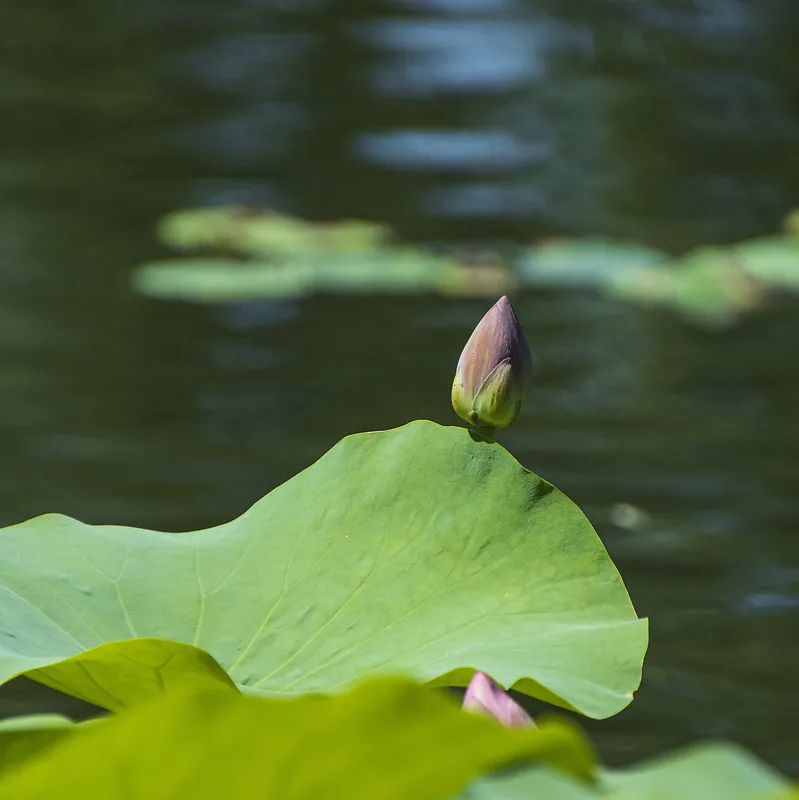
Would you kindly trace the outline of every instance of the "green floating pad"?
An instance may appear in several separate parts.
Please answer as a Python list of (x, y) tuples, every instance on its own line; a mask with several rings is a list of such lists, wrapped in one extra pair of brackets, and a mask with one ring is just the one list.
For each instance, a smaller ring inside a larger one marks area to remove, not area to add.
[(556, 240), (525, 249), (517, 261), (517, 270), (521, 282), (531, 286), (588, 287), (601, 286), (614, 276), (632, 270), (639, 270), (661, 264), (668, 260), (669, 256), (665, 253), (635, 244), (599, 238)]
[(739, 267), (727, 249), (707, 247), (692, 251), (683, 258), (666, 266), (616, 273), (604, 288), (609, 295), (634, 302), (662, 305), (671, 308), (697, 324), (711, 328), (725, 327), (736, 321), (741, 314), (758, 307), (762, 301), (762, 292), (758, 284)]
[(397, 294), (426, 292), (456, 295), (494, 295), (506, 293), (512, 284), (512, 275), (502, 268), (467, 267), (450, 260), (410, 248), (346, 254), (337, 253), (297, 255), (277, 263), (219, 258), (185, 258), (142, 265), (134, 273), (132, 279), (134, 289), (145, 296), (196, 302), (226, 302), (265, 298), (303, 297), (313, 294)]
[(348, 436), (309, 468), (277, 488), (240, 517), (225, 525), (193, 533), (173, 534), (112, 526), (91, 526), (63, 516), (46, 515), (0, 531), (0, 681), (22, 674), (104, 708), (119, 710), (167, 689), (211, 686), (232, 689), (228, 676), (247, 692), (290, 694), (341, 691), (363, 676), (396, 672), (438, 685), (466, 686), (476, 667), (490, 673), (500, 684), (594, 717), (610, 716), (628, 705), (639, 683), (647, 641), (647, 623), (637, 618), (618, 572), (585, 516), (565, 495), (521, 466), (502, 446), (461, 429), (418, 420), (396, 430)]
[(0, 796), (19, 800), (65, 797), (99, 800), (124, 797), (130, 800), (217, 800), (221, 798), (279, 798), (283, 800), (316, 800), (341, 797), (350, 800), (447, 800), (478, 774), (520, 763), (545, 763), (587, 781), (595, 769), (589, 746), (575, 726), (557, 720), (534, 730), (508, 730), (492, 720), (461, 712), (451, 701), (403, 680), (383, 680), (367, 683), (338, 698), (305, 697), (288, 702), (215, 693), (173, 696), (69, 733), (47, 750), (5, 772), (0, 762)]
[(298, 298), (312, 293), (314, 286), (314, 275), (307, 265), (279, 266), (268, 262), (215, 258), (188, 258), (146, 264), (134, 271), (132, 278), (133, 288), (142, 295), (163, 299), (213, 303), (238, 301), (262, 298)]
[(748, 275), (766, 285), (795, 291), (799, 289), (799, 238), (792, 236), (773, 236), (747, 241), (730, 248), (729, 252), (737, 265)]
[(355, 252), (372, 249), (389, 239), (388, 228), (374, 223), (357, 220), (348, 220), (325, 223), (313, 223), (270, 211), (242, 206), (222, 206), (182, 210), (167, 215), (160, 220), (157, 228), (159, 237), (166, 245), (181, 250), (215, 249), (259, 256), (284, 256), (307, 252), (325, 252), (336, 251)]
[(522, 767), (512, 770), (508, 774), (481, 778), (473, 782), (465, 791), (458, 795), (457, 800), (594, 800), (606, 796), (593, 786), (545, 765), (538, 765), (533, 767)]
[(787, 780), (768, 766), (738, 746), (724, 743), (712, 743), (692, 747), (629, 769), (605, 772), (599, 785), (591, 785), (544, 765), (521, 767), (506, 774), (478, 779), (459, 796), (459, 800), (529, 800), (534, 797), (549, 800), (794, 800), (798, 797)]
[(723, 743), (710, 743), (691, 747), (626, 770), (607, 772), (603, 781), (605, 791), (610, 798), (621, 800), (699, 800), (780, 800), (794, 797), (790, 784), (777, 772), (737, 745)]
[(385, 226), (354, 220), (325, 223), (309, 222), (268, 211), (239, 206), (179, 210), (162, 218), (157, 229), (162, 242), (176, 249), (200, 253), (196, 256), (144, 264), (132, 274), (133, 289), (146, 296), (197, 302), (225, 302), (264, 298), (295, 298), (315, 294), (393, 294), (431, 292), (453, 295), (492, 296), (508, 292), (516, 283), (515, 276), (500, 265), (471, 266), (421, 248), (389, 246), (390, 232)]
[(784, 224), (785, 231), (790, 235), (794, 237), (799, 237), (799, 208), (786, 216)]
[(322, 293), (398, 293), (428, 291), (436, 291), (445, 269), (458, 268), (453, 262), (410, 248), (387, 251), (377, 251), (348, 254), (335, 253), (311, 258), (299, 258), (291, 261), (301, 269), (303, 264), (310, 272), (314, 291)]

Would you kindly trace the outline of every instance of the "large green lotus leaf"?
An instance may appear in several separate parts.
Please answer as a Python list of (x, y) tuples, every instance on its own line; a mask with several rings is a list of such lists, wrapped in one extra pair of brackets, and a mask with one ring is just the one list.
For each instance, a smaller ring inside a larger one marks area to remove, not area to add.
[(475, 781), (458, 797), (462, 800), (527, 800), (532, 797), (553, 800), (790, 800), (796, 797), (789, 782), (785, 778), (741, 748), (732, 744), (712, 743), (693, 747), (626, 770), (607, 772), (599, 785), (591, 785), (544, 765), (526, 766), (502, 774), (483, 777)]
[(548, 241), (524, 250), (517, 261), (517, 270), (523, 282), (535, 286), (591, 287), (604, 285), (611, 277), (630, 270), (642, 270), (665, 262), (670, 257), (666, 253), (632, 243), (599, 238)]
[(0, 680), (22, 673), (108, 709), (128, 705), (157, 690), (167, 669), (173, 680), (221, 680), (212, 659), (202, 662), (195, 649), (185, 647), (176, 666), (175, 643), (132, 638), (151, 637), (188, 643), (208, 651), (241, 688), (257, 692), (292, 694), (341, 690), (367, 674), (402, 673), (439, 685), (465, 685), (478, 667), (504, 685), (598, 718), (625, 708), (638, 685), (647, 641), (646, 621), (637, 618), (619, 574), (587, 519), (565, 495), (520, 465), (501, 445), (464, 430), (420, 420), (394, 430), (348, 436), (308, 469), (276, 489), (240, 517), (224, 525), (195, 533), (170, 534), (112, 526), (90, 526), (59, 515), (46, 515), (0, 531)]
[(247, 798), (380, 800), (442, 800), (456, 793), (477, 775), (517, 763), (544, 762), (588, 781), (593, 773), (593, 760), (589, 746), (573, 725), (554, 721), (537, 729), (509, 730), (491, 720), (462, 712), (448, 699), (404, 680), (383, 679), (369, 682), (341, 696), (272, 700), (222, 693), (178, 694), (75, 730), (38, 757), (32, 757), (0, 779), (0, 798), (79, 797), (88, 800), (122, 797), (134, 800)]
[(167, 691), (192, 690), (209, 687), (236, 690), (236, 686), (228, 675), (208, 653), (196, 647), (175, 641), (151, 638), (135, 638), (96, 646), (42, 667), (27, 669), (24, 674), (52, 688), (115, 712), (140, 703)]

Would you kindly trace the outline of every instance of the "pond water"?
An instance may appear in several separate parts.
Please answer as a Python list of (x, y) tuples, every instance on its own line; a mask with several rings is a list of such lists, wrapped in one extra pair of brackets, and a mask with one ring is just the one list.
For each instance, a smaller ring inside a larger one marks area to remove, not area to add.
[[(4, 10), (0, 88), (0, 526), (53, 510), (83, 519), (185, 531), (229, 520), (352, 431), (393, 427), (420, 416), (455, 425), (448, 390), (460, 348), (488, 303), (479, 299), (342, 297), (204, 307), (143, 300), (128, 288), (131, 268), (163, 253), (152, 232), (157, 215), (178, 207), (221, 202), (258, 202), (310, 218), (368, 217), (390, 223), (409, 239), (501, 238), (527, 241), (546, 234), (613, 234), (674, 250), (770, 232), (799, 200), (799, 6), (794, 1), (426, 0), (338, 3), (308, 0), (139, 0), (138, 4), (44, 0)], [(624, 576), (639, 613), (651, 617), (651, 647), (637, 701), (614, 720), (588, 724), (602, 756), (615, 765), (699, 738), (734, 737), (783, 770), (799, 775), (799, 358), (799, 302), (781, 299), (721, 334), (696, 330), (667, 312), (636, 308), (581, 293), (538, 291), (513, 297), (535, 354), (538, 376), (534, 398), (501, 440), (522, 462), (566, 491), (592, 519)]]

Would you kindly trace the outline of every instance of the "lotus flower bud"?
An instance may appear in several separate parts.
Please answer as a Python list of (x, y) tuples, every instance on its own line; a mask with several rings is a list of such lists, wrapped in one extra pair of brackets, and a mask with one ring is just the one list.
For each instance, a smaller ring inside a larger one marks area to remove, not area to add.
[(508, 298), (503, 296), (486, 314), (471, 335), (459, 359), (452, 389), (452, 406), (460, 417), (478, 427), (491, 429), (508, 426), (513, 422), (532, 387), (532, 357), (524, 335)]
[(535, 727), (535, 723), (523, 708), (489, 676), (485, 673), (477, 671), (473, 677), (466, 691), (462, 707), (465, 710), (493, 717), (507, 727)]

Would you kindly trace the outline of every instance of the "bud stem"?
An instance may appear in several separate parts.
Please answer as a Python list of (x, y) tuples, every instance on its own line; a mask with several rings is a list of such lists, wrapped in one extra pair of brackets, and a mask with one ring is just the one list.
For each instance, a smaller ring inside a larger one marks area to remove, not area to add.
[(494, 427), (477, 425), (475, 427), (478, 433), (479, 433), (491, 441), (495, 441), (494, 438), (494, 433), (498, 430)]

